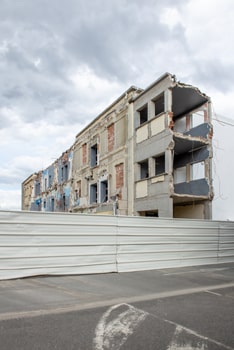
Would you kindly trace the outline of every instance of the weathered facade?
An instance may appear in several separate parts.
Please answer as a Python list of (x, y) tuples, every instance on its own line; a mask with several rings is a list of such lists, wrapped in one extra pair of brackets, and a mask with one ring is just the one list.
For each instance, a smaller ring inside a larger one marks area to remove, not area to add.
[[(70, 211), (71, 205), (71, 191), (72, 177), (71, 179), (72, 167), (73, 151), (71, 147), (70, 149), (63, 153), (55, 162), (45, 169), (33, 174), (33, 175), (24, 181), (22, 185), (22, 209), (25, 210), (52, 212), (54, 211), (59, 212), (63, 212)], [(29, 186), (31, 190), (31, 194), (29, 196)]]
[(129, 135), (128, 128), (128, 123), (132, 118), (129, 107), (129, 101), (142, 91), (131, 87), (89, 125), (76, 136), (76, 140), (74, 146), (74, 152), (73, 171), (72, 175), (73, 181), (73, 201), (72, 212), (88, 212), (102, 214), (115, 214), (128, 215), (128, 173), (129, 169), (132, 165), (128, 158), (128, 139)]
[(22, 188), (23, 197), (22, 202), (22, 208), (26, 210), (59, 211), (68, 211), (84, 213), (177, 217), (211, 219), (212, 215), (211, 205), (213, 197), (211, 160), (212, 156), (211, 100), (195, 87), (177, 82), (173, 75), (166, 73), (144, 91), (132, 86), (76, 136), (75, 143), (55, 162), (45, 170), (33, 175), (32, 196), (28, 192), (29, 185), (32, 181), (31, 177), (24, 181)]
[(21, 207), (22, 205), (22, 210), (30, 211), (31, 209), (31, 203), (33, 203), (34, 199), (34, 180), (37, 175), (35, 172), (34, 174), (30, 175), (22, 184), (22, 200)]

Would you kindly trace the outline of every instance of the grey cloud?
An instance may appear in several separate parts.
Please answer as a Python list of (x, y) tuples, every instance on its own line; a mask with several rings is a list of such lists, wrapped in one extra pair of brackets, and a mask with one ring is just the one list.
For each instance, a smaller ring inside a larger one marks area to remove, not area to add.
[[(21, 182), (21, 180), (23, 177), (15, 175), (8, 174), (4, 176), (0, 176), (0, 183), (1, 187), (3, 185), (8, 185), (12, 184), (13, 185)], [(27, 176), (27, 172), (25, 172), (25, 176)], [(24, 175), (23, 172), (22, 175)]]
[[(74, 26), (68, 34), (66, 38), (66, 45), (68, 52), (72, 53), (79, 61), (85, 61), (97, 71), (99, 75), (104, 75), (110, 78), (114, 76), (122, 81), (132, 77), (131, 66), (131, 61), (134, 57), (137, 63), (137, 57), (143, 57), (142, 53), (151, 52), (152, 46), (157, 43), (166, 43), (174, 32), (170, 33), (167, 27), (159, 22), (159, 17), (161, 8), (171, 1), (164, 2), (162, 7), (162, 2), (156, 2), (156, 6), (148, 6), (149, 2), (139, 4), (138, 2), (126, 2), (122, 1), (119, 6), (115, 6), (111, 3), (104, 11), (99, 13), (100, 9), (93, 7), (89, 16), (85, 16), (82, 20), (82, 25)], [(121, 4), (125, 5), (123, 8)]]
[(11, 100), (17, 99), (23, 96), (23, 92), (20, 87), (21, 86), (15, 85), (14, 85), (10, 86), (11, 87), (5, 89), (5, 91), (3, 91), (3, 96), (7, 99), (11, 99), (9, 100), (13, 99)]
[[(45, 67), (52, 75), (53, 71), (61, 75), (63, 69), (67, 69), (71, 65), (78, 65), (84, 62), (93, 68), (97, 74), (106, 76), (110, 79), (114, 77), (122, 81), (126, 81), (136, 73), (131, 71), (131, 61), (133, 57), (146, 51), (150, 52), (150, 47), (157, 42), (166, 42), (169, 36), (174, 34), (169, 32), (167, 28), (159, 23), (159, 16), (163, 8), (167, 6), (174, 6), (174, 0), (157, 1), (149, 0), (143, 2), (139, 0), (131, 1), (121, 0), (90, 2), (73, 0), (67, 1), (65, 7), (63, 1), (52, 0), (48, 3), (42, 0), (32, 2), (28, 0), (21, 0), (21, 2), (9, 8), (6, 3), (2, 10), (6, 18), (9, 13), (15, 20), (18, 27), (24, 25), (26, 37), (25, 41), (20, 35), (21, 44), (24, 45), (24, 41), (31, 44), (30, 52), (34, 52), (35, 46), (40, 47)], [(48, 39), (47, 42), (50, 46), (47, 51), (40, 41), (44, 43), (45, 35)], [(59, 65), (59, 53), (62, 49), (63, 60)], [(61, 43), (53, 42), (52, 37), (61, 38)], [(179, 0), (176, 4), (177, 8), (183, 4), (185, 0)], [(40, 33), (45, 33), (42, 37), (34, 30), (35, 26)], [(61, 70), (59, 73), (58, 66)]]
[[(0, 18), (2, 19), (0, 26), (0, 46), (3, 39), (7, 41), (7, 50), (1, 54), (0, 72), (2, 81), (0, 88), (0, 101), (3, 106), (11, 107), (12, 103), (24, 121), (30, 121), (50, 118), (52, 123), (68, 123), (83, 117), (78, 115), (77, 106), (87, 104), (85, 100), (78, 101), (82, 96), (75, 96), (73, 83), (67, 77), (84, 64), (90, 67), (98, 76), (112, 80), (118, 81), (123, 85), (135, 84), (136, 76), (145, 70), (146, 57), (151, 54), (152, 48), (158, 43), (166, 45), (171, 38), (182, 37), (184, 29), (178, 27), (171, 33), (165, 25), (159, 23), (159, 16), (163, 8), (174, 4), (173, 0), (158, 1), (150, 0), (143, 2), (139, 0), (132, 1), (122, 0), (100, 0), (96, 2), (89, 2), (82, 0), (68, 0), (65, 5), (64, 1), (26, 0), (14, 2), (10, 0), (2, 3)], [(178, 0), (176, 6), (181, 6), (186, 0)]]
[(200, 84), (207, 87), (217, 91), (227, 92), (231, 91), (233, 87), (234, 75), (234, 63), (226, 64), (225, 65), (217, 58), (213, 60), (204, 60), (201, 62), (194, 62), (194, 71), (191, 75), (193, 80), (197, 82), (198, 86)]

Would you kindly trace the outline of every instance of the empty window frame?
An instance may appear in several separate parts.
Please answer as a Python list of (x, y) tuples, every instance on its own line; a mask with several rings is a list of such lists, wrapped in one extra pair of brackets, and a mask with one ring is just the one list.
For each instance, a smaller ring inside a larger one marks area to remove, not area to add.
[(187, 180), (187, 171), (186, 166), (182, 166), (184, 167), (181, 167), (174, 169), (174, 182), (175, 184), (182, 183), (186, 182)]
[(205, 166), (204, 162), (200, 162), (192, 164), (191, 163), (190, 172), (190, 180), (197, 180), (205, 178)]
[(158, 156), (154, 158), (155, 162), (155, 176), (160, 175), (165, 173), (165, 154)]
[(149, 177), (149, 167), (148, 160), (149, 159), (145, 160), (139, 163), (140, 173), (140, 179), (144, 179)]
[(142, 211), (138, 212), (140, 216), (151, 217), (159, 217), (158, 212), (158, 210), (154, 210), (150, 211)]
[(61, 181), (67, 181), (68, 179), (68, 166), (67, 164), (65, 165), (61, 168)]
[(40, 182), (37, 182), (35, 186), (35, 194), (36, 196), (40, 194)]
[(208, 121), (208, 108), (207, 104), (205, 104), (199, 108), (195, 110), (190, 113), (191, 123), (191, 128), (193, 128), (204, 123)]
[(154, 102), (155, 110), (155, 116), (159, 115), (160, 113), (164, 112), (165, 108), (164, 107), (164, 93), (163, 93), (157, 97), (153, 102)]
[(91, 147), (91, 152), (90, 156), (91, 162), (90, 160), (91, 167), (96, 167), (94, 166), (98, 165), (98, 146), (99, 145), (95, 144)]
[(101, 181), (100, 184), (100, 202), (103, 203), (108, 201), (108, 182), (106, 179), (105, 181)]
[(65, 211), (66, 209), (66, 197), (65, 192), (62, 197), (62, 210)]
[(45, 178), (44, 181), (44, 188), (46, 192), (47, 189), (47, 178)]
[(148, 121), (148, 107), (146, 104), (144, 107), (139, 110), (138, 109), (139, 117), (139, 123), (140, 125)]
[(48, 186), (51, 187), (52, 185), (52, 175), (49, 175), (49, 181)]
[(178, 118), (174, 123), (174, 129), (172, 129), (176, 132), (183, 133), (187, 131), (188, 124), (187, 121), (187, 117), (185, 116), (181, 118)]
[(97, 203), (97, 183), (93, 184), (91, 184), (90, 187), (90, 204), (95, 203)]
[(52, 198), (51, 201), (51, 211), (54, 212), (55, 206), (54, 201), (55, 203), (54, 198)]

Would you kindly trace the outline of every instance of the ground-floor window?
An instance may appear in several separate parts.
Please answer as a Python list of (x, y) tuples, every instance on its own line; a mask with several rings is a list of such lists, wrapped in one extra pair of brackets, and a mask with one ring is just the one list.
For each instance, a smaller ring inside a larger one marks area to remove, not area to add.
[(158, 217), (158, 210), (152, 210), (150, 211), (140, 211), (138, 212), (140, 216), (151, 217)]
[(97, 183), (93, 184), (91, 184), (90, 187), (90, 204), (95, 203), (97, 203)]
[(101, 181), (100, 184), (100, 202), (103, 203), (108, 201), (108, 182), (106, 179), (105, 181)]

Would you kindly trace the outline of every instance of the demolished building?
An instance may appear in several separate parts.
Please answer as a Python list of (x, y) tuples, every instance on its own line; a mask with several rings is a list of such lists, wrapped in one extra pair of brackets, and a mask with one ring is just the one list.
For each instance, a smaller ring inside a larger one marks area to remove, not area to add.
[(212, 176), (212, 137), (213, 129), (211, 123), (211, 99), (192, 86), (176, 82), (175, 77), (169, 74), (165, 74), (133, 100), (134, 110), (135, 135), (134, 152), (134, 164), (135, 168), (134, 177), (135, 188), (134, 209), (134, 215), (173, 217), (181, 217), (210, 219), (212, 215), (211, 205), (213, 197)]
[(40, 187), (35, 183), (34, 191), (38, 194), (31, 197), (31, 206), (26, 201), (26, 186), (30, 177), (22, 184), (22, 209), (27, 210), (64, 211), (83, 213), (134, 215), (162, 217), (178, 217), (206, 219), (212, 219), (212, 201), (213, 197), (212, 176), (212, 135), (211, 102), (209, 97), (202, 93), (198, 88), (177, 82), (174, 75), (166, 73), (144, 90), (132, 86), (99, 115), (77, 135), (74, 143), (68, 152), (63, 154), (57, 162), (40, 173), (42, 178)]

